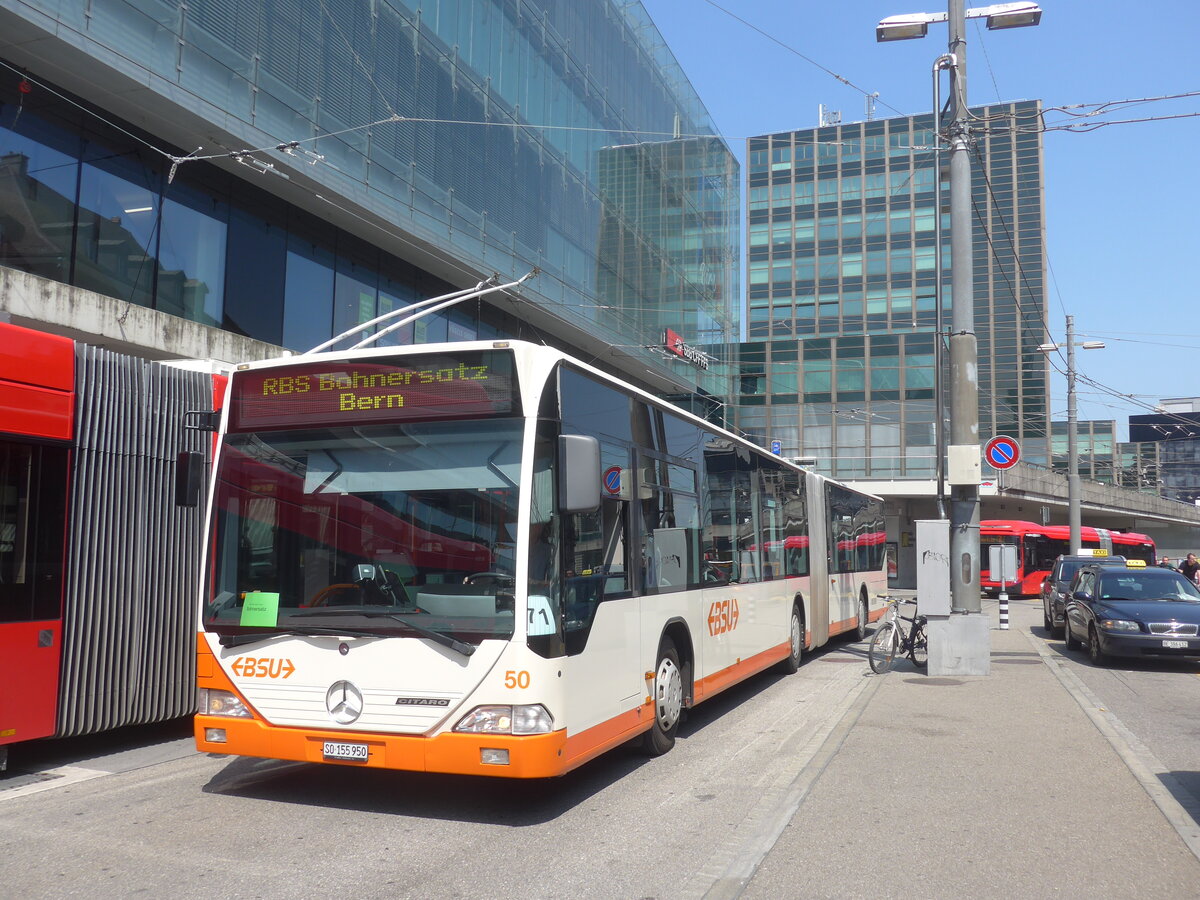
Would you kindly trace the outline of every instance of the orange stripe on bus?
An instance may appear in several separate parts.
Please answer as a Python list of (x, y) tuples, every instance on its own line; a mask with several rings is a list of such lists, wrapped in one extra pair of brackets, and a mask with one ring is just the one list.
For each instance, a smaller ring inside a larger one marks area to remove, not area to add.
[(637, 708), (628, 711), (567, 738), (565, 744), (565, 756), (566, 766), (562, 771), (568, 771), (578, 766), (648, 730), (653, 721), (653, 702), (648, 702)]
[(694, 699), (697, 703), (712, 696), (722, 690), (786, 658), (791, 653), (790, 642), (784, 642), (716, 672), (696, 682), (694, 690)]

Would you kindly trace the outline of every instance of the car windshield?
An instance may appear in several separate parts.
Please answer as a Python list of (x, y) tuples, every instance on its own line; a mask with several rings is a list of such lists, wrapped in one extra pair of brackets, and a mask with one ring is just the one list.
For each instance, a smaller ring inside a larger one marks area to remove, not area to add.
[(1069, 584), (1079, 569), (1086, 565), (1102, 565), (1125, 566), (1125, 559), (1121, 557), (1097, 560), (1093, 559), (1063, 560), (1059, 562), (1059, 571), (1055, 580), (1061, 582)]
[(1076, 573), (1085, 563), (1081, 561), (1062, 561), (1056, 579), (1057, 581), (1069, 583)]
[(1100, 575), (1098, 599), (1109, 600), (1180, 601), (1200, 602), (1200, 590), (1191, 582), (1177, 573), (1166, 570), (1144, 569), (1105, 572)]
[(511, 636), (513, 629), (514, 542), (523, 422), (519, 419), (484, 420), (237, 434), (227, 437), (218, 467), (214, 515), (212, 584), (205, 613), (206, 628), (227, 635), (279, 631), (326, 634), (337, 628), (384, 634), (411, 634), (431, 631), (468, 641)]

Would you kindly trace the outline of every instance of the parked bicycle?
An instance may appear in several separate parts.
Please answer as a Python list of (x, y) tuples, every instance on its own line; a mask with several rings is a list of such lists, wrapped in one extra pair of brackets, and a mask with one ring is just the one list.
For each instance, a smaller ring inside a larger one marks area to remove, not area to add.
[[(928, 661), (928, 646), (925, 628), (927, 618), (922, 615), (904, 616), (900, 614), (899, 607), (902, 603), (916, 605), (917, 601), (888, 596), (886, 611), (872, 638), (868, 652), (870, 665), (873, 672), (883, 674), (891, 669), (897, 656), (907, 655), (917, 668), (926, 668)], [(906, 630), (904, 622), (911, 623)]]

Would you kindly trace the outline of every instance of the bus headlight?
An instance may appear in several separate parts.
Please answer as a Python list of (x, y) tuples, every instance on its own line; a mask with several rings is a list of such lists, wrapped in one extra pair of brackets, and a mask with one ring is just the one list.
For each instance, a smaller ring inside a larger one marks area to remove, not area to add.
[(524, 735), (549, 733), (553, 728), (553, 718), (543, 705), (510, 705), (478, 706), (461, 719), (455, 726), (454, 731), (471, 733)]
[(240, 698), (231, 692), (217, 689), (200, 689), (199, 694), (199, 714), (205, 715), (252, 718), (252, 714)]

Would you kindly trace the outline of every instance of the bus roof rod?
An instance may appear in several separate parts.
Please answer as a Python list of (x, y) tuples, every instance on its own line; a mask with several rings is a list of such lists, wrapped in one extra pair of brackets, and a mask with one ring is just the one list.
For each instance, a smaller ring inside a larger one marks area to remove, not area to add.
[(393, 318), (424, 306), (448, 299), (466, 299), (466, 295), (472, 295), (487, 285), (492, 284), (498, 279), (498, 275), (494, 274), (471, 288), (461, 289), (457, 291), (420, 301), (388, 312), (366, 322), (360, 323), (299, 355), (307, 355), (317, 353), (327, 349), (342, 340), (353, 336), (368, 327)]
[[(424, 309), (388, 326), (354, 345), (350, 349), (360, 349), (379, 340), (386, 335), (417, 319), (463, 301), (499, 291), (517, 287), (525, 281), (539, 274), (541, 269), (536, 267), (518, 280), (508, 283), (476, 290), (446, 299), (437, 305)], [(432, 298), (428, 303), (444, 298)], [(414, 304), (415, 307), (423, 304)]]

